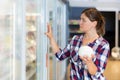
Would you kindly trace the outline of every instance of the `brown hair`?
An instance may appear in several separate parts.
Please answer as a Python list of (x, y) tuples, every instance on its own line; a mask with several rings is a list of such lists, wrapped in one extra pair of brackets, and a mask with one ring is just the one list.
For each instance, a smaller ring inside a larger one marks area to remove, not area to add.
[(82, 14), (84, 13), (89, 19), (89, 20), (93, 22), (93, 21), (97, 21), (96, 29), (97, 33), (99, 36), (103, 36), (105, 33), (105, 20), (101, 13), (95, 8), (88, 8), (84, 10), (83, 9)]

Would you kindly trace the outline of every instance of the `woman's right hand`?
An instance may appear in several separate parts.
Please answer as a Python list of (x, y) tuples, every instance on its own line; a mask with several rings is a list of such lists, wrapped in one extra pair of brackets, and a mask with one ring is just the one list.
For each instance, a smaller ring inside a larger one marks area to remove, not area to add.
[(48, 38), (50, 39), (54, 38), (53, 37), (52, 29), (50, 24), (47, 24), (47, 32), (44, 34), (47, 35)]
[(52, 29), (50, 24), (47, 24), (47, 32), (44, 34), (47, 35), (48, 39), (49, 37), (50, 43), (54, 54), (55, 53), (59, 51), (59, 47), (56, 42), (54, 38), (52, 33)]

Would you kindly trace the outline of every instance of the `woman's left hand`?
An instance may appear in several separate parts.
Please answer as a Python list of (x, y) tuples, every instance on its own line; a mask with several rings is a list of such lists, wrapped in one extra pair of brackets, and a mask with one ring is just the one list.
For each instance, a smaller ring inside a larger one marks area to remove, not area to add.
[(85, 56), (80, 56), (80, 59), (87, 64), (92, 63), (92, 58), (93, 60), (94, 56), (92, 53), (91, 57)]
[(95, 56), (93, 55), (90, 56), (92, 57), (84, 56), (80, 56), (80, 58), (87, 66), (88, 70), (91, 75), (95, 75), (97, 71), (97, 67), (92, 60)]

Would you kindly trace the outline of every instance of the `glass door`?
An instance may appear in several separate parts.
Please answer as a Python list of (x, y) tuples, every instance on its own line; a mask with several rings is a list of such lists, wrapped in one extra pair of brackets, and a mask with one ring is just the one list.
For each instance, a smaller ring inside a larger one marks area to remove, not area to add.
[[(47, 17), (46, 17), (49, 23), (51, 24), (54, 37), (56, 41), (61, 48), (65, 47), (66, 41), (66, 5), (62, 2), (58, 0), (50, 0), (45, 3), (47, 3), (46, 8), (47, 6)], [(66, 66), (66, 61), (62, 61), (62, 62), (57, 61), (57, 60), (54, 54), (51, 49), (51, 46), (48, 41), (48, 47), (47, 45), (48, 49), (48, 53), (47, 56), (48, 54), (47, 65), (48, 65), (47, 67), (48, 75), (48, 79), (46, 80), (63, 80), (65, 78)], [(60, 66), (63, 65), (62, 67)]]
[[(65, 47), (66, 43), (66, 26), (67, 28), (66, 23), (66, 6), (63, 2), (59, 1), (57, 1), (56, 4), (57, 4), (56, 7), (56, 22), (57, 36), (56, 35), (57, 39), (57, 42), (61, 49), (63, 49)], [(56, 63), (56, 71), (57, 75), (55, 76), (57, 76), (57, 80), (64, 80), (65, 79), (66, 67), (66, 60), (59, 62)]]
[(25, 53), (26, 57), (26, 80), (36, 80), (36, 47), (37, 41), (36, 43), (37, 35), (37, 20), (40, 16), (40, 13), (37, 13), (37, 4), (36, 6), (37, 2), (36, 0), (26, 0), (26, 12), (25, 16), (26, 26), (26, 55)]
[(46, 15), (45, 11), (46, 11), (45, 7), (46, 3), (45, 5), (46, 0), (26, 0), (26, 12), (25, 16), (26, 22), (26, 80), (45, 80), (47, 79), (46, 75), (47, 77), (46, 62), (47, 46), (47, 39), (44, 33), (45, 33), (46, 29)]
[(14, 15), (13, 0), (3, 0), (5, 1), (1, 1), (0, 4), (0, 57), (1, 55), (0, 60), (0, 79), (3, 80), (8, 80), (13, 79), (13, 64), (12, 66), (13, 62), (12, 63), (13, 59), (13, 29)]
[(1, 43), (0, 50), (0, 55), (2, 56), (0, 59), (0, 70), (1, 68), (0, 75), (0, 79), (3, 80), (45, 80), (47, 79), (46, 74), (47, 76), (46, 63), (47, 45), (47, 39), (45, 35), (44, 34), (46, 30), (46, 17), (45, 13), (46, 9), (45, 5), (46, 0), (2, 0), (0, 4), (0, 45)]
[(46, 63), (47, 45), (47, 40), (45, 34), (44, 34), (46, 29), (46, 25), (45, 10), (46, 12), (45, 5), (45, 0), (16, 0), (15, 3), (16, 8), (15, 11), (15, 45), (15, 64), (15, 71), (14, 71), (16, 74), (15, 80), (46, 80), (47, 76), (46, 78), (47, 72), (46, 67)]

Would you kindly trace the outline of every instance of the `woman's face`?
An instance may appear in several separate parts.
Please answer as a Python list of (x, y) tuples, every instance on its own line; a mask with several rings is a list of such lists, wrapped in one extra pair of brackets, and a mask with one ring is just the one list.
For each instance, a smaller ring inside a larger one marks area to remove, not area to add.
[(85, 32), (85, 33), (89, 31), (93, 28), (94, 24), (93, 26), (93, 22), (91, 22), (87, 16), (83, 13), (84, 14), (81, 14), (79, 25), (80, 25), (80, 31)]

